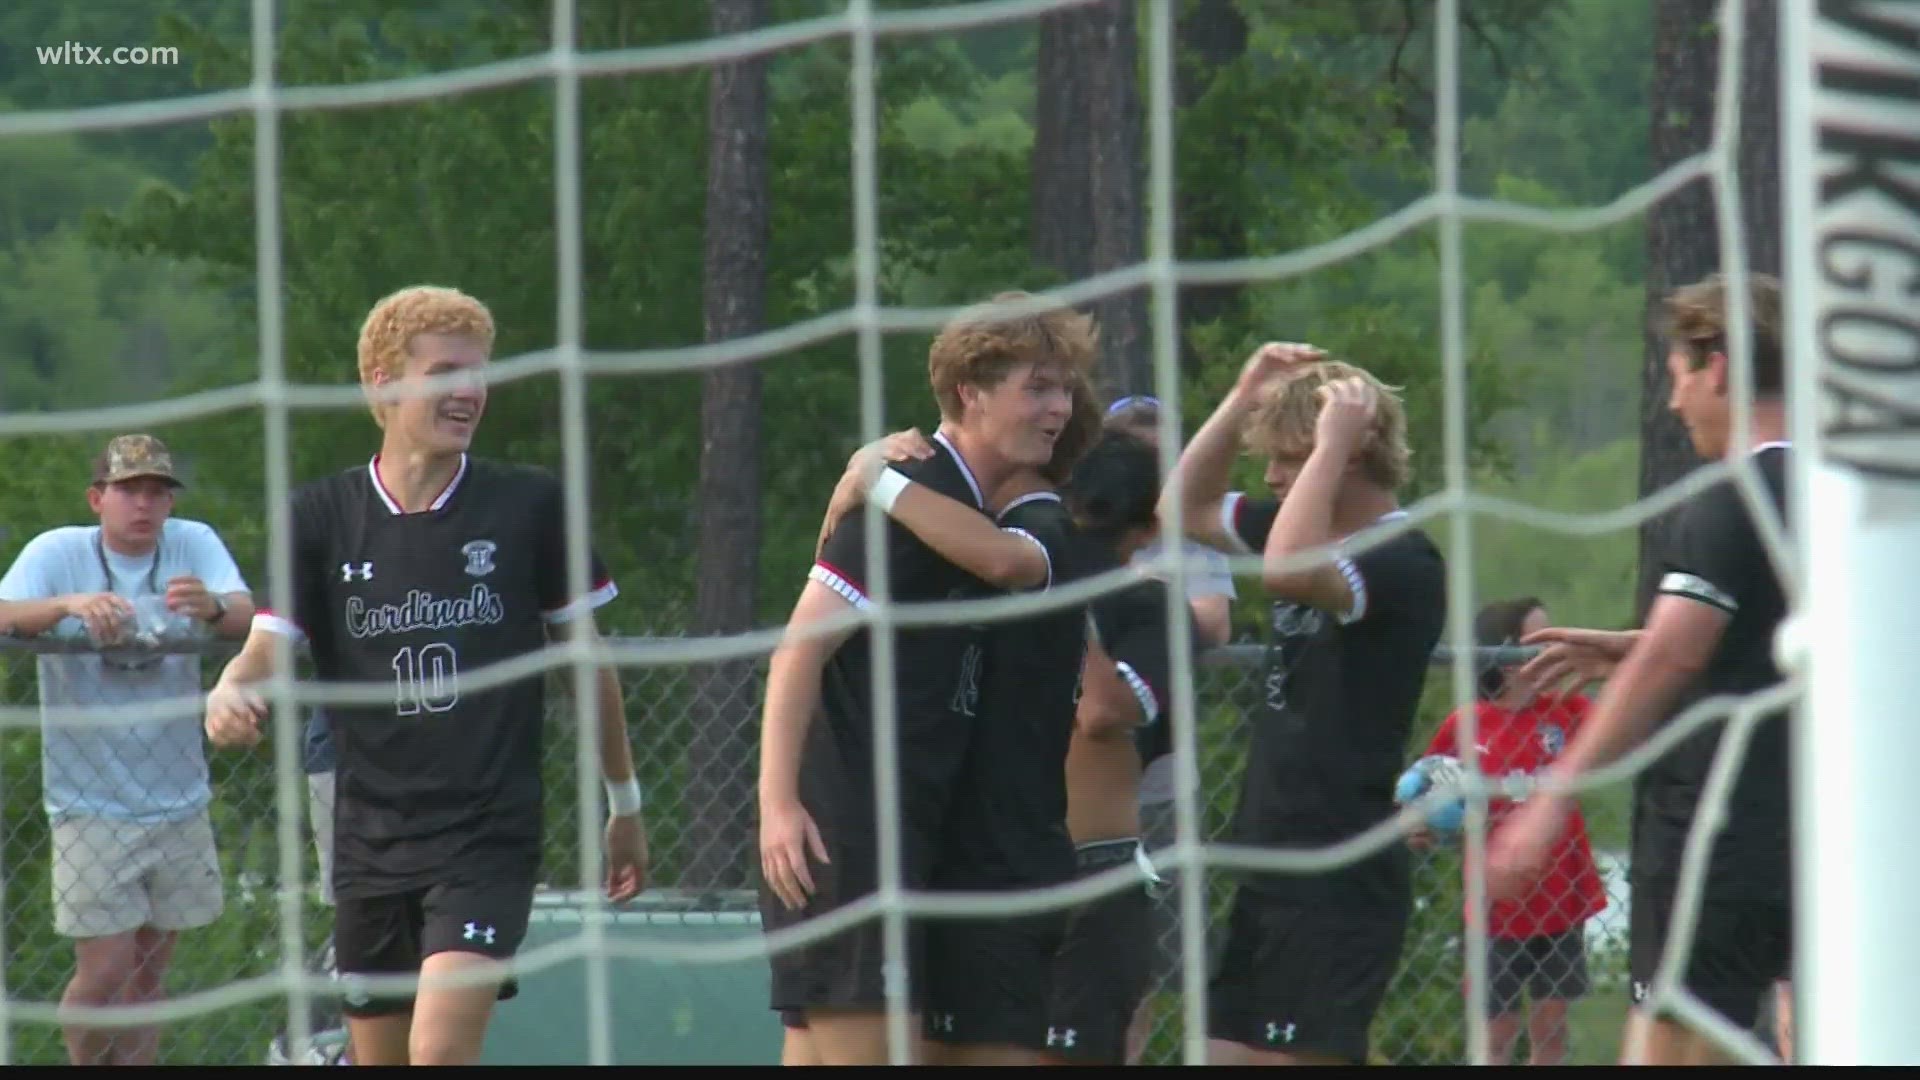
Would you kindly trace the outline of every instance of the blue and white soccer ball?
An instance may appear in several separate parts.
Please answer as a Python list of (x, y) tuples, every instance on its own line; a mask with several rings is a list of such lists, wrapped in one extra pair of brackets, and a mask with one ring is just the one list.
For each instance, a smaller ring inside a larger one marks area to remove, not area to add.
[[(1403, 806), (1417, 801), (1439, 786), (1459, 783), (1464, 777), (1464, 766), (1455, 756), (1434, 753), (1418, 759), (1402, 773), (1395, 785), (1395, 802)], [(1427, 808), (1425, 818), (1428, 827), (1438, 834), (1457, 834), (1463, 826), (1466, 810), (1464, 798), (1457, 796)]]

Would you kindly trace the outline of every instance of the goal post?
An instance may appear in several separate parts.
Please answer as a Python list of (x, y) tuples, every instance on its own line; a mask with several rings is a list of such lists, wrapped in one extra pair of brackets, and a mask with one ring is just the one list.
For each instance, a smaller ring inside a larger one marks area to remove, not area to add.
[(1787, 313), (1794, 462), (1790, 493), (1800, 554), (1798, 611), (1781, 644), (1782, 661), (1804, 678), (1805, 695), (1794, 722), (1796, 895), (1795, 1056), (1804, 1065), (1888, 1065), (1920, 1063), (1920, 1030), (1911, 1013), (1920, 989), (1920, 930), (1912, 905), (1920, 889), (1920, 865), (1908, 848), (1920, 806), (1913, 768), (1920, 759), (1920, 716), (1915, 715), (1915, 640), (1920, 637), (1920, 5), (1842, 0), (1786, 0), (1780, 28)]

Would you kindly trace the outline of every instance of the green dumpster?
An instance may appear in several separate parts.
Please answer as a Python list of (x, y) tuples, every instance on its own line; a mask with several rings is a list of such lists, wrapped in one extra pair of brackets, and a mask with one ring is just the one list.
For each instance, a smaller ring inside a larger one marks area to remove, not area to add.
[[(769, 1009), (769, 968), (764, 955), (718, 963), (615, 956), (607, 960), (608, 1017), (614, 1065), (777, 1065), (783, 1033), (778, 1015)], [(483, 1065), (589, 1065), (586, 960), (581, 955), (521, 976), (519, 995), (498, 1005), (482, 1052)], [(610, 942), (663, 941), (678, 945), (761, 939), (759, 919), (753, 892), (695, 893), (662, 889), (608, 912), (604, 928)], [(578, 936), (584, 930), (583, 892), (544, 891), (536, 896), (523, 952)]]

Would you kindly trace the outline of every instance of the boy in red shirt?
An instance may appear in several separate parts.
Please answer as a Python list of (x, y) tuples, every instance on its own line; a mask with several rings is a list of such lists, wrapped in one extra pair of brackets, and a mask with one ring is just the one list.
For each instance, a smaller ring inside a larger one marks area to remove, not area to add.
[[(1489, 1040), (1494, 1063), (1508, 1063), (1520, 1028), (1523, 997), (1533, 999), (1528, 1026), (1532, 1065), (1561, 1064), (1566, 1054), (1568, 1004), (1586, 993), (1589, 985), (1583, 932), (1585, 921), (1606, 909), (1608, 900), (1590, 848), (1583, 818), (1576, 812), (1535, 886), (1517, 899), (1493, 901), (1488, 916)], [(1480, 770), (1490, 777), (1539, 773), (1566, 747), (1586, 716), (1591, 701), (1578, 693), (1555, 698), (1536, 694), (1536, 687), (1512, 677), (1515, 668), (1493, 668), (1482, 673), (1476, 707)], [(1475, 618), (1475, 639), (1484, 645), (1512, 645), (1549, 624), (1545, 608), (1531, 596), (1488, 604)], [(1426, 752), (1465, 758), (1455, 712), (1441, 724)], [(1489, 802), (1489, 828), (1496, 831), (1514, 804), (1498, 798)], [(1432, 845), (1432, 836), (1424, 830), (1413, 837), (1417, 849)]]

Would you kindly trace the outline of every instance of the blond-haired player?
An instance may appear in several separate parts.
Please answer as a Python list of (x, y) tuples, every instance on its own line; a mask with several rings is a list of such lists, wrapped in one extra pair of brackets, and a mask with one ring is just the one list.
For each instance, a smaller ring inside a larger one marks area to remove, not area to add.
[[(380, 704), (333, 704), (328, 713), (338, 757), (334, 840), (335, 946), (355, 1064), (473, 1064), (478, 1058), (495, 1001), (517, 992), (504, 970), (527, 928), (541, 857), (543, 682), (538, 674), (493, 687), (471, 684), (486, 668), (545, 647), (552, 631), (592, 634), (592, 610), (615, 597), (615, 587), (596, 556), (584, 595), (569, 586), (566, 531), (587, 526), (567, 519), (560, 482), (544, 470), (468, 456), (488, 399), (483, 372), (494, 341), (494, 323), (484, 304), (454, 289), (417, 285), (385, 297), (367, 315), (358, 344), (359, 373), (381, 433), (380, 449), (367, 464), (303, 485), (292, 494), (291, 608), (257, 613), (244, 650), (229, 663), (208, 699), (205, 727), (217, 746), (248, 746), (259, 740), (267, 705), (253, 685), (272, 674), (276, 637), (305, 639), (321, 682), (388, 682), (393, 698)], [(644, 885), (646, 850), (616, 670), (603, 667), (596, 684), (599, 733), (611, 816), (606, 828), (606, 892), (615, 901), (633, 897)], [(416, 994), (354, 987), (355, 975), (480, 976), (467, 985), (422, 985)]]
[[(1271, 848), (1321, 848), (1348, 838), (1393, 815), (1392, 790), (1446, 610), (1443, 557), (1423, 532), (1402, 526), (1396, 491), (1407, 479), (1405, 412), (1395, 394), (1370, 373), (1302, 345), (1269, 344), (1249, 359), (1237, 384), (1185, 451), (1163, 502), (1178, 496), (1188, 535), (1221, 549), (1262, 557), (1261, 583), (1272, 604), (1262, 706), (1256, 717), (1233, 837), (1240, 844)], [(1210, 1057), (1224, 1064), (1365, 1063), (1369, 1028), (1397, 966), (1411, 905), (1409, 865), (1401, 844), (1326, 873), (1245, 874), (1231, 911), (1226, 945), (1210, 985)], [(1270, 498), (1228, 491), (1228, 473), (1240, 441), (1265, 459)], [(1309, 551), (1332, 554), (1307, 563)]]

